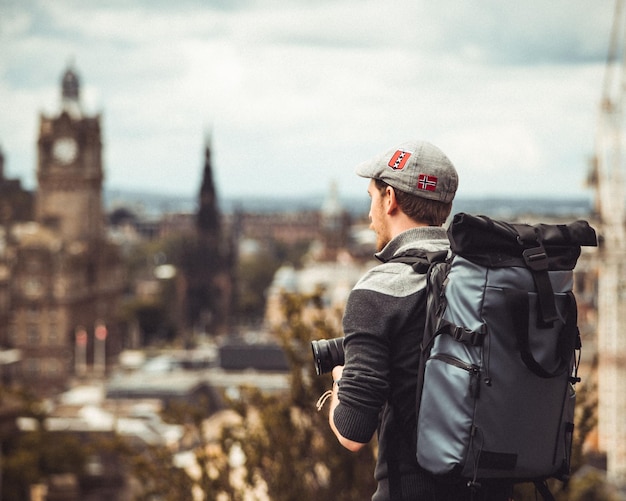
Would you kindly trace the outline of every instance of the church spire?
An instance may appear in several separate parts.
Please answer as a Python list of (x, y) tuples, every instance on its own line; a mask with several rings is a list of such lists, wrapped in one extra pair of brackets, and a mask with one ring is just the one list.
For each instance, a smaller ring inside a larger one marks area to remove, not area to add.
[(209, 135), (206, 140), (205, 145), (205, 156), (203, 176), (199, 197), (199, 209), (197, 215), (197, 227), (200, 235), (218, 237), (220, 229), (220, 217), (217, 205), (217, 199), (215, 186), (213, 178), (213, 171), (211, 157), (211, 139)]
[(78, 118), (82, 115), (80, 104), (80, 82), (78, 76), (73, 68), (73, 64), (70, 63), (67, 68), (62, 78), (61, 87), (62, 107), (62, 111), (64, 111), (74, 118)]

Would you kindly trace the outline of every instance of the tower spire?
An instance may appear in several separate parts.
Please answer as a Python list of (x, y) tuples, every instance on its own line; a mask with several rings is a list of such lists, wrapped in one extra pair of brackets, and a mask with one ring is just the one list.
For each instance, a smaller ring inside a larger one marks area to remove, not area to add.
[(61, 83), (61, 98), (62, 110), (68, 113), (72, 118), (79, 118), (82, 114), (80, 103), (80, 81), (71, 61), (63, 75)]
[(219, 237), (220, 225), (220, 218), (217, 205), (217, 199), (215, 185), (213, 177), (213, 172), (211, 156), (211, 137), (209, 133), (205, 141), (204, 164), (203, 177), (199, 197), (199, 207), (197, 215), (197, 227), (200, 235), (206, 236)]

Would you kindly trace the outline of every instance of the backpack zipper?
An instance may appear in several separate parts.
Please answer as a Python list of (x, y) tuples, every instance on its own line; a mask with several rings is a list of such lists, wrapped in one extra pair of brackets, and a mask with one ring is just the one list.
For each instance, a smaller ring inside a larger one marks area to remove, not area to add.
[(431, 361), (433, 359), (438, 360), (466, 371), (471, 376), (469, 382), (469, 394), (474, 398), (478, 398), (480, 386), (479, 384), (480, 380), (480, 367), (474, 364), (470, 364), (450, 355), (444, 354), (435, 354), (430, 357)]

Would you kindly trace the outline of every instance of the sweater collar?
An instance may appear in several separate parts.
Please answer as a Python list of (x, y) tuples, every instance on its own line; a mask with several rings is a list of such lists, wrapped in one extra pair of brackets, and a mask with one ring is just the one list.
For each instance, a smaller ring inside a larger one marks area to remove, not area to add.
[(441, 250), (442, 246), (448, 244), (447, 233), (443, 227), (429, 226), (425, 227), (418, 227), (407, 230), (399, 234), (390, 241), (381, 251), (374, 254), (375, 258), (384, 263), (391, 259), (394, 256), (409, 249), (414, 249), (419, 242), (419, 248), (426, 250)]

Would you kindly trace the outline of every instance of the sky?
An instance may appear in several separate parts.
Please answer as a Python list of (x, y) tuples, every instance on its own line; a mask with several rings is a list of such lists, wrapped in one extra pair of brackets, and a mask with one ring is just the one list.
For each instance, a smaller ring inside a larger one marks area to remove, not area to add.
[(441, 148), (456, 166), (460, 179), (459, 195), (472, 197), (583, 196), (591, 194), (585, 183), (598, 127), (598, 116), (614, 3), (607, 0), (397, 0), (133, 0), (0, 0), (0, 147), (5, 156), (5, 177), (19, 178), (28, 189), (36, 186), (37, 139), (40, 115), (53, 116), (61, 110), (61, 78), (70, 64), (81, 82), (81, 103), (86, 116), (101, 114), (106, 187), (178, 195), (196, 195), (201, 182), (205, 144), (210, 141), (217, 194), (228, 197), (265, 196), (311, 196), (326, 192), (334, 182), (341, 196), (365, 195), (367, 182), (354, 174), (355, 165), (410, 139), (426, 139)]

